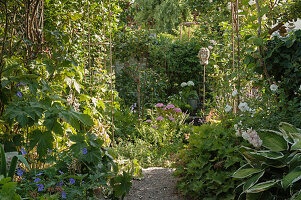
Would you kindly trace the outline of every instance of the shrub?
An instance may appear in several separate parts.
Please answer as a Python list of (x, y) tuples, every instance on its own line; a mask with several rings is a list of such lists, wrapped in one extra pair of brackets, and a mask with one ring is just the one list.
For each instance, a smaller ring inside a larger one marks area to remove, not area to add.
[(282, 122), (279, 126), (280, 131), (266, 130), (261, 130), (259, 133), (262, 143), (265, 148), (259, 150), (242, 146), (240, 151), (249, 164), (244, 165), (233, 174), (233, 177), (244, 179), (244, 182), (238, 187), (241, 193), (239, 199), (261, 200), (278, 199), (300, 199), (301, 195), (300, 191), (301, 187), (300, 181), (301, 175), (301, 152), (300, 154), (301, 146), (301, 130), (287, 123)]
[(179, 177), (178, 187), (181, 192), (188, 197), (194, 199), (232, 199), (235, 197), (234, 190), (238, 182), (231, 177), (233, 173), (243, 161), (236, 152), (238, 149), (239, 139), (234, 136), (232, 129), (227, 129), (219, 125), (202, 125), (204, 126), (194, 128), (194, 133), (190, 135), (187, 147), (180, 152), (176, 165), (175, 176)]

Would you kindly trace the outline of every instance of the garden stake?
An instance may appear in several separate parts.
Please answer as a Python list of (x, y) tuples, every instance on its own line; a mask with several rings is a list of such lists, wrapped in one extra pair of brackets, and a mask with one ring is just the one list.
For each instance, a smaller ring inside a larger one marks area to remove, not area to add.
[(205, 110), (205, 74), (206, 74), (205, 70), (205, 66), (208, 65), (208, 61), (210, 54), (210, 52), (208, 48), (201, 48), (198, 54), (198, 56), (200, 60), (200, 64), (203, 65), (204, 69), (203, 70), (203, 110)]

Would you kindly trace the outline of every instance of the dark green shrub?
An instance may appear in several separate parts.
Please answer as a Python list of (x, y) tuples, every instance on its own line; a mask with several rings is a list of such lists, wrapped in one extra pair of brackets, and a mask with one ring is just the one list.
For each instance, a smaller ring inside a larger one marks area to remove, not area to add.
[(194, 133), (190, 135), (189, 142), (186, 148), (180, 152), (176, 166), (175, 176), (179, 177), (178, 187), (181, 192), (189, 198), (196, 199), (216, 199), (231, 200), (235, 198), (234, 190), (238, 183), (239, 182), (231, 177), (234, 171), (238, 169), (242, 161), (237, 152), (240, 143), (239, 139), (235, 137), (233, 130), (225, 128), (219, 125), (202, 125), (204, 126), (194, 128)]

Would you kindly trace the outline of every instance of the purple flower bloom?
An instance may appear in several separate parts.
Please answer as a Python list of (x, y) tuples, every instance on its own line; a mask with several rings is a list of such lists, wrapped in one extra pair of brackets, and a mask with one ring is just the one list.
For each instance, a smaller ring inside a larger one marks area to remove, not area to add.
[(172, 104), (169, 104), (164, 108), (169, 109), (174, 108), (176, 107)]
[(42, 184), (36, 184), (38, 187), (38, 191), (42, 191), (44, 189), (44, 185)]
[(63, 185), (63, 181), (61, 181), (57, 183), (57, 186), (60, 187)]
[(163, 107), (165, 105), (162, 103), (158, 103), (154, 106), (157, 107)]
[(25, 171), (21, 169), (17, 169), (17, 174), (18, 176), (22, 176), (24, 172)]
[(61, 174), (63, 174), (65, 173), (61, 171), (61, 170), (57, 171)]
[(171, 116), (169, 116), (169, 120), (173, 121), (175, 119)]
[(164, 117), (160, 116), (156, 118), (158, 121), (162, 121), (164, 119), (162, 118)]
[(20, 83), (15, 86), (17, 87), (21, 85), (23, 86), (27, 84), (22, 83), (21, 81)]
[(84, 155), (87, 154), (87, 148), (83, 148), (82, 151), (82, 152)]
[(61, 193), (62, 199), (66, 199), (66, 194), (63, 190)]
[(153, 121), (149, 119), (145, 121), (145, 122), (149, 123)]
[(22, 146), (21, 151), (21, 153), (22, 155), (26, 155), (27, 154), (24, 148)]
[(21, 98), (22, 96), (22, 94), (19, 90), (17, 93), (17, 96)]
[(179, 108), (174, 108), (173, 110), (176, 112), (181, 112), (183, 111)]
[(76, 181), (72, 178), (69, 179), (70, 184), (74, 184), (75, 182)]
[(38, 182), (42, 180), (40, 178), (36, 178), (34, 181), (34, 182)]
[(40, 173), (36, 174), (36, 176), (39, 176), (43, 174), (44, 173)]

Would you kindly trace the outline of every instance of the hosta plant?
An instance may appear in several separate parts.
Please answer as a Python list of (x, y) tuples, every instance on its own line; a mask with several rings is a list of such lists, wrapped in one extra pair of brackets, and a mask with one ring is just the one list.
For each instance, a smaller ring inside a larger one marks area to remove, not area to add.
[(262, 149), (255, 149), (242, 146), (239, 150), (242, 154), (248, 163), (239, 168), (233, 175), (234, 178), (244, 179), (244, 182), (237, 187), (237, 191), (240, 191), (239, 199), (258, 200), (281, 199), (287, 199), (292, 200), (301, 199), (301, 181), (299, 181), (301, 178), (301, 129), (295, 128), (293, 125), (283, 122), (279, 126), (280, 131), (268, 130), (262, 130), (258, 133), (262, 141)]

